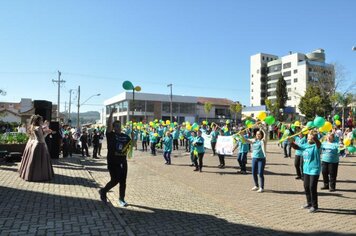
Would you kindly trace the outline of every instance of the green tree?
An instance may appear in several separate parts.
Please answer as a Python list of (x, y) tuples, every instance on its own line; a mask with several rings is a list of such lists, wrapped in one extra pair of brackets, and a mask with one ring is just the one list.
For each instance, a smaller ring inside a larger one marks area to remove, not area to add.
[(212, 104), (209, 102), (205, 102), (204, 105), (204, 110), (206, 114), (206, 120), (207, 118), (207, 117), (210, 112), (212, 108)]
[(231, 113), (233, 113), (235, 118), (235, 122), (237, 123), (237, 117), (238, 113), (240, 113), (242, 109), (242, 105), (238, 102), (237, 102), (230, 104), (229, 110), (230, 108)]
[(306, 119), (311, 120), (317, 115), (321, 116), (325, 116), (331, 112), (332, 110), (331, 101), (329, 97), (323, 94), (319, 86), (309, 86), (306, 91), (304, 96), (302, 97), (298, 106), (301, 112), (305, 115)]
[(265, 100), (265, 104), (267, 108), (267, 109), (270, 113), (272, 116), (277, 117), (279, 116), (279, 112), (278, 103), (273, 103), (271, 100), (267, 99)]
[(343, 94), (339, 92), (335, 92), (335, 93), (331, 98), (335, 105), (335, 107), (337, 106), (341, 106), (342, 110), (342, 129), (344, 129), (344, 124), (345, 112), (345, 108), (347, 108), (349, 104), (351, 104), (352, 103), (354, 99), (354, 95), (351, 93), (345, 93)]
[(278, 109), (284, 109), (288, 98), (288, 95), (286, 86), (287, 86), (286, 82), (283, 77), (284, 76), (280, 76), (277, 82), (276, 91), (276, 104), (278, 105)]

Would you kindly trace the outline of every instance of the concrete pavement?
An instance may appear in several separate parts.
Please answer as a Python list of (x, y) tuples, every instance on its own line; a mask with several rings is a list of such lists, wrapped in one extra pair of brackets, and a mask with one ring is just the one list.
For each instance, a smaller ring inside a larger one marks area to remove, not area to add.
[[(118, 187), (108, 194), (110, 202), (107, 206), (100, 201), (97, 190), (109, 180), (105, 159), (85, 159), (78, 156), (54, 161), (55, 179), (47, 183), (34, 183), (26, 182), (19, 178), (17, 172), (18, 164), (0, 164), (0, 235), (180, 235), (299, 235), (303, 233), (311, 235), (356, 235), (356, 157), (342, 159), (339, 168), (337, 191), (333, 193), (319, 190), (319, 212), (314, 215), (298, 208), (306, 202), (301, 180), (295, 180), (294, 159), (283, 158), (282, 150), (274, 144), (269, 144), (265, 180), (265, 192), (260, 194), (249, 190), (253, 187), (252, 175), (237, 175), (237, 162), (235, 157), (226, 157), (227, 168), (221, 169), (217, 168), (218, 158), (207, 153), (204, 158), (204, 167), (202, 173), (193, 172), (188, 155), (182, 151), (173, 151), (172, 166), (164, 165), (163, 157), (160, 153), (154, 157), (140, 151), (135, 152), (134, 158), (129, 160), (126, 199), (129, 204), (128, 208), (120, 208), (117, 201), (118, 195)], [(247, 167), (251, 167), (249, 158)]]

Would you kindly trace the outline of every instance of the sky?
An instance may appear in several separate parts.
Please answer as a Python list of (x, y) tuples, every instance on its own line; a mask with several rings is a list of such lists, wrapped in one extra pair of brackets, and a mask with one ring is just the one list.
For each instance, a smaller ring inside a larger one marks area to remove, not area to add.
[[(289, 51), (307, 53), (319, 48), (325, 49), (327, 63), (339, 63), (348, 82), (356, 80), (356, 52), (350, 49), (356, 45), (356, 0), (300, 0), (296, 1), (264, 0), (250, 0), (246, 1), (228, 0), (63, 0), (1, 0), (0, 5), (0, 89), (6, 90), (6, 96), (0, 96), (0, 101), (19, 102), (21, 98), (30, 98), (34, 100), (47, 100), (57, 104), (57, 85), (51, 81), (57, 79), (60, 70), (62, 79), (66, 81), (61, 87), (61, 111), (65, 110), (65, 102), (69, 104), (69, 91), (81, 88), (81, 102), (91, 98), (81, 106), (81, 111), (102, 111), (104, 101), (124, 91), (122, 87), (123, 81), (129, 80), (136, 86), (141, 86), (142, 92), (151, 93), (170, 94), (167, 84), (173, 83), (173, 94), (226, 98), (249, 105), (249, 84), (250, 56), (262, 52), (284, 57)], [(76, 92), (72, 92), (72, 103), (76, 103)], [(72, 111), (76, 110), (76, 106), (72, 106)]]

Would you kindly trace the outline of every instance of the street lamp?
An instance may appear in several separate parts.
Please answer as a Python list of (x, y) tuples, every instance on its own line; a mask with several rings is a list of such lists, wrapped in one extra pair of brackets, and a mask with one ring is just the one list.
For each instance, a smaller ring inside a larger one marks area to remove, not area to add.
[(170, 121), (172, 122), (173, 121), (172, 118), (172, 112), (173, 114), (172, 109), (172, 84), (168, 84), (167, 87), (170, 87)]
[(93, 97), (102, 95), (100, 94), (95, 94), (86, 99), (83, 103), (80, 103), (80, 85), (78, 88), (78, 98), (77, 113), (77, 127), (79, 130), (80, 124), (80, 106), (84, 105), (87, 101)]

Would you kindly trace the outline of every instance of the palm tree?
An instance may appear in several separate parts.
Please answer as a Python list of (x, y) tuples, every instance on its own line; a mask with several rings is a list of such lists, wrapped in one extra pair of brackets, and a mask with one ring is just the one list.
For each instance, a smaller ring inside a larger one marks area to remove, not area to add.
[(209, 102), (205, 102), (204, 105), (204, 110), (206, 114), (206, 120), (207, 118), (207, 117), (210, 112), (212, 108), (212, 104)]
[(239, 102), (235, 102), (235, 103), (230, 104), (229, 110), (230, 108), (231, 113), (234, 113), (235, 119), (235, 123), (237, 123), (237, 115), (240, 111), (241, 113), (242, 107), (242, 106)]

